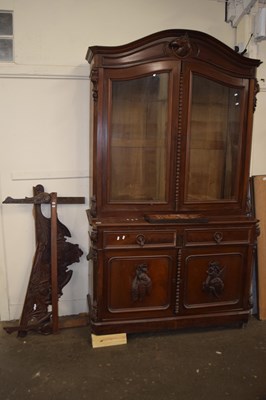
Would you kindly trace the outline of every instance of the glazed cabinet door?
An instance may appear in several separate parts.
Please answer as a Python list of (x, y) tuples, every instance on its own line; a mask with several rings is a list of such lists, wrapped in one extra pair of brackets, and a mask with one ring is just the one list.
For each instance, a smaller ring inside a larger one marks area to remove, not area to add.
[[(249, 93), (249, 79), (234, 77), (209, 66), (203, 66), (193, 62), (184, 64), (184, 91), (191, 94), (185, 98), (183, 103), (184, 115), (182, 133), (185, 157), (181, 159), (181, 179), (184, 183), (181, 187), (181, 202), (180, 207), (187, 210), (214, 210), (220, 213), (224, 210), (231, 213), (236, 211), (245, 210), (246, 202), (252, 115)], [(182, 175), (182, 170), (187, 172)]]
[(102, 320), (119, 319), (150, 318), (155, 317), (168, 316), (173, 314), (175, 278), (175, 268), (176, 258), (175, 249), (161, 250), (153, 249), (155, 250), (124, 251), (126, 250), (114, 251), (106, 251), (104, 256), (103, 267), (103, 282), (102, 291), (104, 294), (101, 316)]
[(176, 118), (176, 105), (178, 97), (179, 64), (169, 61), (161, 61), (128, 68), (105, 69), (103, 77), (102, 98), (98, 100), (102, 106), (102, 117), (97, 129), (98, 141), (98, 153), (96, 169), (102, 172), (101, 176), (98, 172), (96, 192), (98, 211), (107, 214), (116, 210), (141, 213), (148, 210), (174, 210), (174, 188), (171, 182), (175, 163), (174, 128)]
[(195, 248), (192, 247), (183, 251), (181, 276), (182, 286), (180, 299), (181, 303), (180, 312), (187, 314), (194, 314), (218, 312), (233, 310), (249, 310), (250, 306), (249, 301), (250, 288), (249, 285), (251, 274), (250, 268), (252, 253), (251, 247), (246, 245), (219, 246)]

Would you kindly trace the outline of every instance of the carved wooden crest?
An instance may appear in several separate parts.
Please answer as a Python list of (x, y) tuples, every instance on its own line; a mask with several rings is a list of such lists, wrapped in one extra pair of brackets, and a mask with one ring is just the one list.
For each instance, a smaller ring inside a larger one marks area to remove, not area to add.
[(173, 56), (173, 55), (178, 58), (186, 58), (192, 55), (196, 55), (198, 53), (198, 49), (196, 45), (191, 43), (188, 34), (178, 37), (169, 43), (168, 44), (165, 50), (167, 55)]

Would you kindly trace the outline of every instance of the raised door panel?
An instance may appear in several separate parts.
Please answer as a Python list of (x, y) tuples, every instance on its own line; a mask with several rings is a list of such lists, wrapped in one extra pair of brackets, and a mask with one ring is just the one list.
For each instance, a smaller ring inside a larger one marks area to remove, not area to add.
[(105, 305), (104, 318), (120, 318), (124, 317), (137, 318), (168, 315), (172, 315), (175, 274), (175, 251), (171, 250), (166, 252), (156, 250), (151, 252), (142, 250), (141, 251), (132, 253), (125, 251), (107, 252), (104, 267), (104, 279)]
[(192, 249), (184, 252), (182, 271), (182, 280), (183, 284), (181, 297), (182, 301), (182, 310), (186, 313), (209, 313), (215, 311), (224, 311), (232, 309), (236, 309), (240, 310), (244, 308), (247, 302), (244, 296), (246, 292), (246, 278), (248, 273), (247, 266), (248, 246), (217, 246), (211, 247)]

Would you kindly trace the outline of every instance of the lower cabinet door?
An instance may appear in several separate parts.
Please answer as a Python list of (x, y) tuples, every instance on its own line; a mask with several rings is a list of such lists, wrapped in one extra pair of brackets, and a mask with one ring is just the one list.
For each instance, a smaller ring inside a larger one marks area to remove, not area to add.
[(181, 278), (182, 285), (181, 292), (182, 306), (179, 308), (185, 313), (201, 313), (234, 309), (242, 310), (248, 307), (248, 302), (250, 278), (250, 262), (248, 262), (249, 246), (218, 246), (214, 247), (192, 248), (184, 250), (183, 256)]
[(175, 289), (175, 269), (176, 251), (167, 249), (167, 251), (160, 250), (118, 251), (106, 251), (103, 269), (103, 295), (104, 303), (103, 318), (137, 318), (154, 317), (166, 315), (173, 315), (173, 309)]

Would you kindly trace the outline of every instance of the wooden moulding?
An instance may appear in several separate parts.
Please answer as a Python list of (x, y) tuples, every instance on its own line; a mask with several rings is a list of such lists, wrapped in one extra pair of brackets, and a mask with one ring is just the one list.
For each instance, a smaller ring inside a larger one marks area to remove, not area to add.
[(259, 175), (253, 177), (254, 197), (255, 209), (255, 213), (256, 217), (259, 221), (260, 230), (260, 234), (257, 240), (257, 270), (258, 310), (258, 316), (260, 320), (266, 320), (266, 175)]
[(99, 335), (91, 334), (92, 347), (95, 348), (105, 347), (110, 346), (122, 345), (127, 344), (127, 337), (126, 333), (118, 333), (120, 334), (115, 334)]

